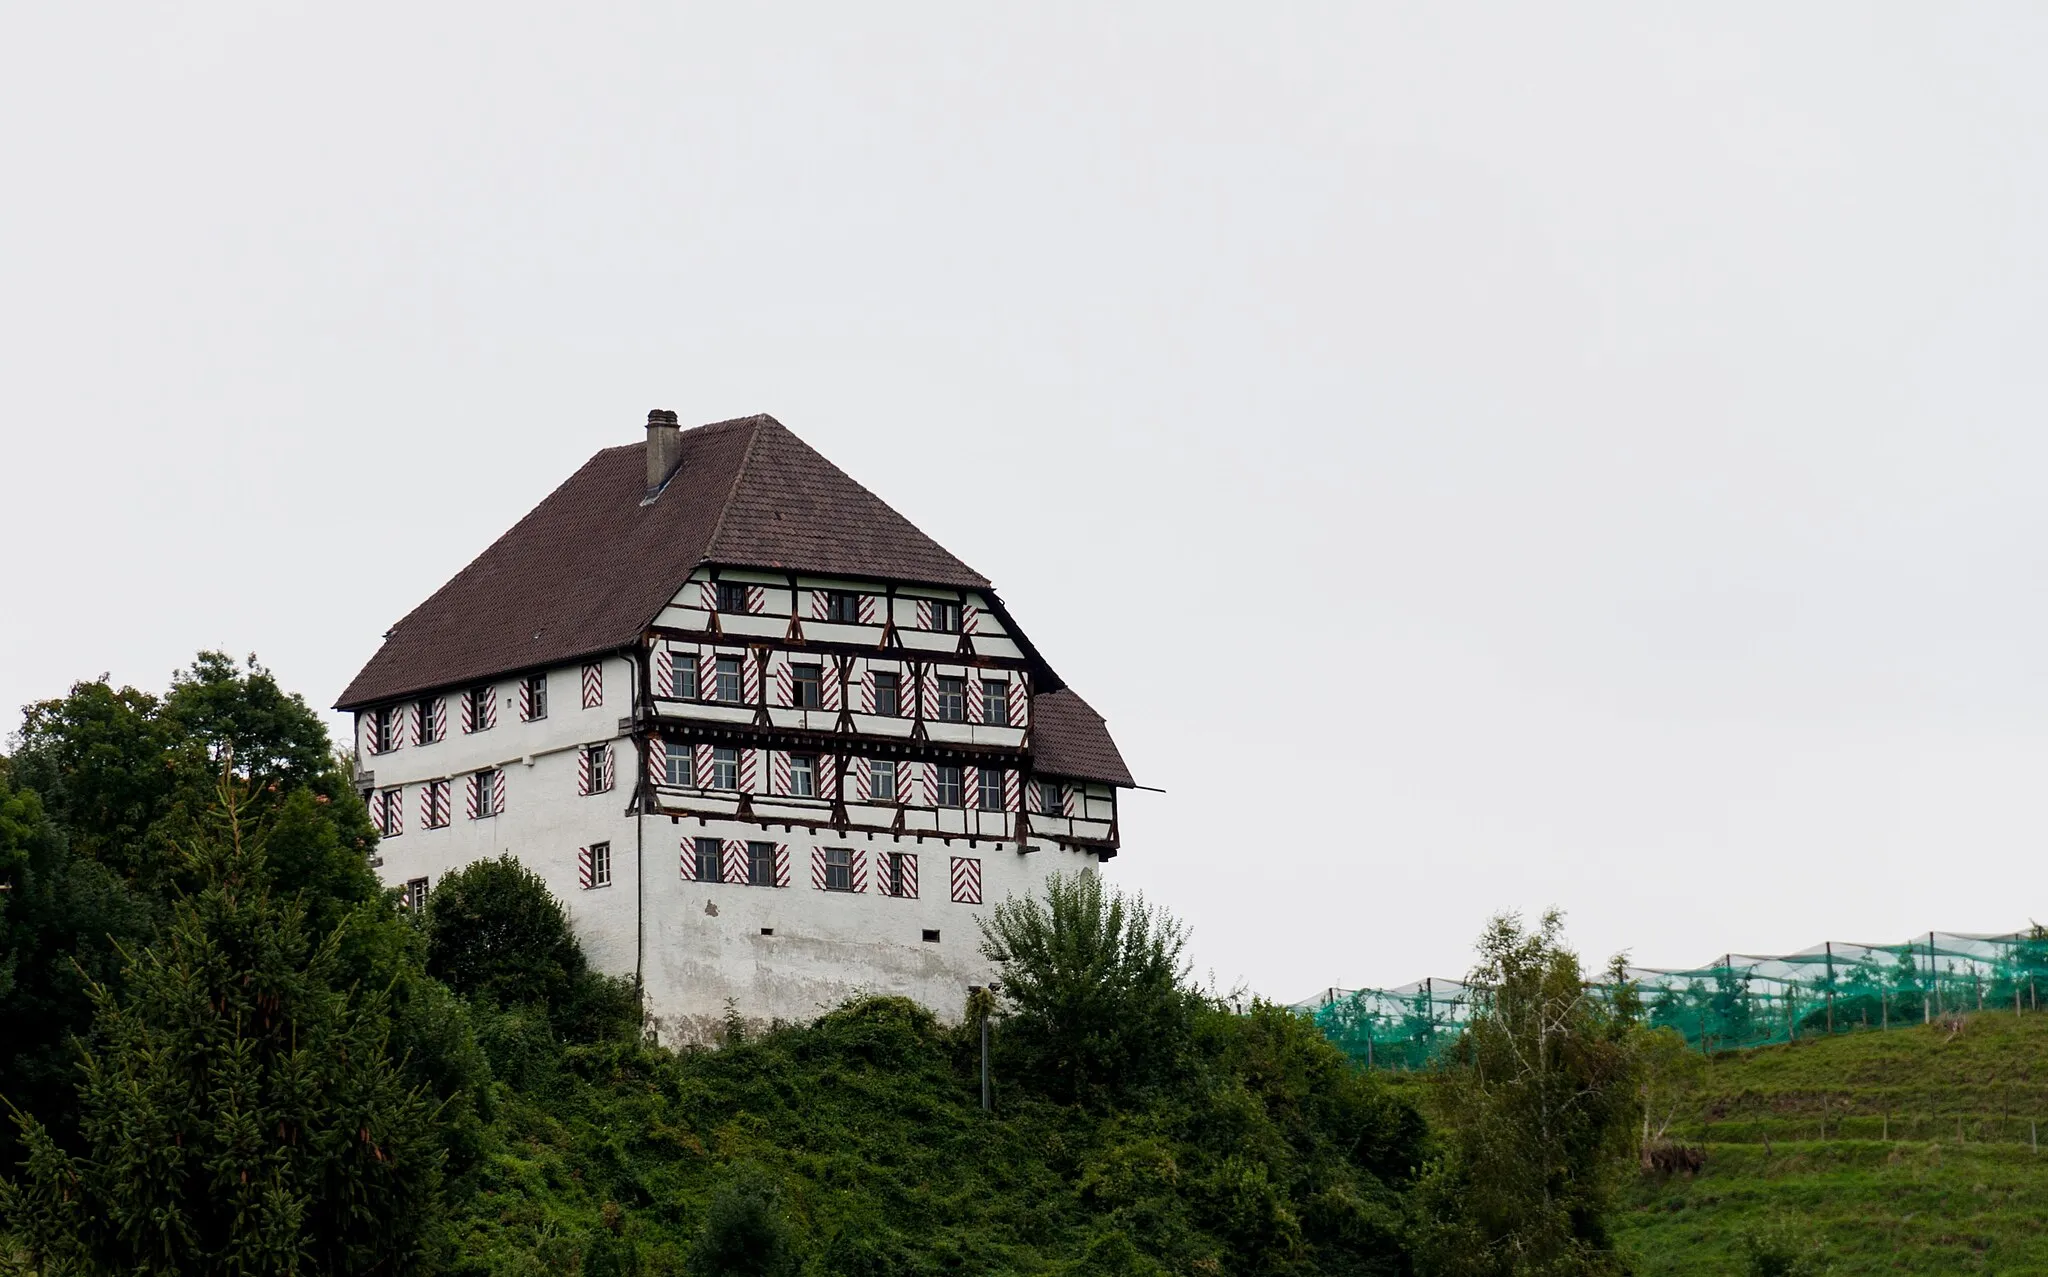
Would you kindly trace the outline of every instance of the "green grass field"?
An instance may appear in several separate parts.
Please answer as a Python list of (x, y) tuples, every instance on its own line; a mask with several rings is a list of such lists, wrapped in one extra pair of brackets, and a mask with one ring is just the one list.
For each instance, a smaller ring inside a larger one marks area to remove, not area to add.
[(1626, 1190), (1617, 1228), (1645, 1274), (1741, 1274), (1741, 1233), (1774, 1218), (1790, 1218), (1822, 1238), (1835, 1273), (2048, 1273), (2048, 1152), (2036, 1152), (2035, 1138), (2048, 1145), (2048, 1016), (1985, 1012), (1965, 1017), (1956, 1030), (1939, 1025), (1813, 1040), (1714, 1058), (1703, 1085), (1687, 1100), (1673, 1135), (1706, 1148), (1706, 1166), (1696, 1177), (1644, 1178)]

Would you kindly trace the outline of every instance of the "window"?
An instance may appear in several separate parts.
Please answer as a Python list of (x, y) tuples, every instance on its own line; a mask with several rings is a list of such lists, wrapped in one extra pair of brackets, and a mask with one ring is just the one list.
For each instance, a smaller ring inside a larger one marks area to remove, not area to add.
[(471, 688), (465, 695), (466, 715), (466, 729), (472, 732), (486, 730), (494, 725), (495, 717), (494, 689), (488, 686)]
[(449, 825), (452, 806), (452, 782), (444, 779), (427, 782), (424, 806), (424, 823), (426, 828), (443, 828)]
[(877, 759), (869, 761), (869, 795), (872, 800), (878, 802), (895, 802), (898, 797), (898, 766), (896, 760)]
[(856, 624), (861, 622), (860, 596), (855, 592), (834, 590), (826, 592), (826, 616), (829, 621), (840, 623)]
[(874, 714), (887, 716), (899, 716), (901, 712), (900, 674), (891, 672), (877, 672), (872, 675), (874, 688)]
[(370, 807), (373, 824), (384, 838), (398, 837), (403, 831), (403, 790), (395, 787), (372, 794)]
[(940, 764), (934, 768), (936, 796), (936, 805), (944, 807), (964, 807), (962, 772), (961, 766)]
[(579, 770), (583, 794), (593, 794), (609, 791), (612, 785), (610, 749), (607, 745), (599, 744), (585, 747)]
[(1009, 684), (1007, 680), (995, 679), (982, 679), (981, 683), (982, 697), (982, 720), (986, 725), (1009, 726)]
[(602, 842), (591, 845), (588, 852), (588, 887), (595, 888), (609, 886), (611, 882), (610, 852), (608, 842)]
[(922, 942), (931, 943), (940, 943), (941, 937), (941, 931), (938, 929), (922, 929)]
[(717, 607), (719, 612), (742, 614), (748, 612), (748, 588), (743, 584), (728, 582), (719, 582), (717, 586)]
[(713, 746), (712, 750), (711, 789), (737, 790), (739, 786), (739, 765), (738, 750), (733, 747)]
[(722, 844), (717, 838), (698, 837), (693, 840), (693, 877), (697, 882), (717, 882), (721, 880)]
[(962, 677), (941, 676), (936, 679), (935, 711), (937, 720), (944, 722), (966, 722), (964, 690), (965, 681)]
[(528, 721), (547, 718), (547, 679), (545, 673), (529, 675), (524, 681), (522, 695), (524, 716)]
[(791, 666), (792, 676), (792, 703), (796, 708), (811, 709), (820, 708), (822, 701), (822, 667), (814, 664), (795, 664)]
[(672, 696), (683, 699), (698, 699), (700, 695), (698, 658), (696, 654), (672, 654)]
[(891, 852), (883, 856), (880, 888), (884, 895), (902, 898), (914, 898), (918, 895), (916, 861), (913, 853)]
[(481, 818), (493, 816), (500, 813), (500, 791), (502, 787), (502, 771), (495, 769), (486, 769), (473, 774), (471, 781), (470, 805), (472, 818)]
[(734, 656), (717, 656), (715, 660), (715, 685), (712, 699), (728, 703), (742, 703), (744, 699), (741, 658)]
[(789, 792), (791, 796), (804, 797), (817, 797), (817, 759), (815, 755), (791, 753), (789, 757)]
[(824, 860), (824, 889), (829, 891), (852, 892), (852, 851), (846, 848), (827, 848), (823, 850)]
[(1042, 779), (1037, 782), (1038, 811), (1042, 814), (1056, 816), (1064, 814), (1063, 797), (1063, 787), (1059, 781)]
[(669, 745), (665, 749), (666, 783), (672, 786), (695, 786), (693, 747), (684, 745)]
[(978, 809), (984, 812), (999, 812), (1004, 810), (1004, 774), (998, 769), (984, 767), (978, 771), (977, 803)]
[(775, 886), (775, 871), (776, 843), (762, 841), (749, 841), (747, 847), (748, 885), (770, 887)]
[(961, 607), (959, 603), (948, 601), (932, 601), (930, 605), (931, 627), (934, 631), (956, 633), (961, 630)]
[(434, 698), (425, 698), (417, 702), (414, 711), (417, 741), (422, 744), (437, 741), (442, 738), (442, 724), (439, 702)]
[(387, 752), (395, 748), (396, 733), (395, 726), (396, 711), (387, 707), (372, 711), (369, 725), (370, 747), (372, 753)]
[(428, 892), (428, 878), (421, 877), (408, 880), (403, 889), (401, 897), (401, 906), (408, 911), (417, 912), (424, 909)]

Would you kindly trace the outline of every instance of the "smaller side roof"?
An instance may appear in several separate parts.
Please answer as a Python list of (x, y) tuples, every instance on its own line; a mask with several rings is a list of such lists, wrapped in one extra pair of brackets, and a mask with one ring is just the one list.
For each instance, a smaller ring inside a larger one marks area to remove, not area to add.
[(1034, 769), (1045, 774), (1095, 781), (1128, 788), (1136, 785), (1100, 714), (1070, 688), (1061, 688), (1032, 698), (1032, 744)]

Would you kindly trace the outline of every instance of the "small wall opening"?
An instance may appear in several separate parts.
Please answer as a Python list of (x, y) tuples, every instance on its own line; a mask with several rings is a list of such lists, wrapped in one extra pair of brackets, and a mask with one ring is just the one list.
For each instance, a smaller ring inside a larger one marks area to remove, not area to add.
[(924, 929), (922, 932), (922, 941), (929, 943), (939, 943), (941, 938), (941, 932), (937, 929)]

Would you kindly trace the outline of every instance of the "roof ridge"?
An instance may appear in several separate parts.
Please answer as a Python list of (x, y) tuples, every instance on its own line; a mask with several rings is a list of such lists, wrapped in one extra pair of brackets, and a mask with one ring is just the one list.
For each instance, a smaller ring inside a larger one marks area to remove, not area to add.
[[(717, 544), (740, 483), (750, 467), (760, 432), (760, 419), (766, 414), (757, 414), (754, 420), (754, 426), (719, 509), (719, 515), (706, 539), (703, 554), (707, 558), (711, 547)], [(659, 615), (659, 608), (654, 615)]]

